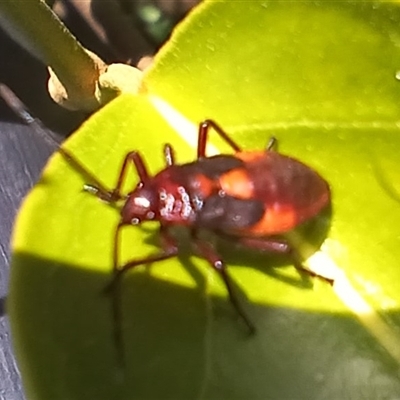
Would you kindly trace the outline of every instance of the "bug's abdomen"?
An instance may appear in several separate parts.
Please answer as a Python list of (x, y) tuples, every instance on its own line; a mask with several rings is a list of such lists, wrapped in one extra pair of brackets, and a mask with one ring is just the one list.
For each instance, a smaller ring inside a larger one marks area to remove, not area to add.
[[(268, 235), (284, 233), (318, 214), (330, 201), (330, 191), (327, 182), (318, 174), (307, 166), (292, 158), (273, 152), (245, 152), (234, 155), (245, 162), (241, 167), (227, 172), (219, 178), (220, 187), (226, 195), (241, 199), (248, 204), (246, 218), (249, 224), (244, 227), (231, 228), (240, 234), (242, 230), (251, 235)], [(258, 207), (250, 207), (250, 202), (257, 202), (263, 206), (263, 211), (261, 215)], [(255, 219), (256, 213), (259, 217), (253, 224), (249, 223)]]

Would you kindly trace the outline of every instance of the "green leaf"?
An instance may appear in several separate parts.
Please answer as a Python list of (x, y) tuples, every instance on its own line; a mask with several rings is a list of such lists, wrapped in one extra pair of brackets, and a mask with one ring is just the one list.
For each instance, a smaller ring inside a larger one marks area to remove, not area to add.
[[(153, 174), (163, 168), (162, 143), (172, 142), (179, 162), (192, 161), (196, 152), (186, 143), (196, 141), (193, 125), (206, 118), (214, 118), (246, 149), (262, 149), (272, 134), (279, 139), (279, 151), (302, 160), (329, 180), (333, 197), (332, 218), (325, 214), (316, 219), (318, 237), (330, 229), (321, 250), (309, 260), (310, 266), (332, 266), (336, 282), (333, 289), (323, 282), (301, 278), (287, 260), (234, 249), (227, 243), (218, 245), (227, 262), (240, 300), (257, 328), (257, 335), (249, 337), (232, 309), (220, 279), (204, 261), (191, 256), (190, 241), (183, 235), (183, 253), (178, 259), (140, 268), (124, 277), (122, 292), (124, 354), (127, 364), (124, 373), (118, 368), (110, 299), (101, 294), (110, 277), (114, 230), (119, 219), (118, 211), (81, 190), (86, 180), (57, 154), (51, 161), (39, 183), (28, 197), (19, 215), (14, 235), (9, 308), (15, 346), (29, 399), (193, 399), (281, 399), (394, 398), (400, 389), (397, 374), (400, 344), (398, 340), (400, 287), (399, 257), (400, 193), (398, 164), (400, 95), (396, 72), (400, 64), (398, 47), (400, 12), (395, 3), (224, 1), (203, 3), (180, 25), (145, 78), (147, 92), (141, 96), (121, 96), (92, 117), (65, 145), (108, 187), (112, 188), (125, 153), (134, 148), (142, 152)], [(157, 224), (146, 224), (141, 228), (127, 227), (122, 235), (122, 260), (144, 256), (157, 250)], [(315, 240), (305, 230), (292, 235), (306, 254), (307, 240)], [(136, 181), (131, 174), (125, 190), (129, 191)], [(218, 148), (227, 149), (216, 140)]]

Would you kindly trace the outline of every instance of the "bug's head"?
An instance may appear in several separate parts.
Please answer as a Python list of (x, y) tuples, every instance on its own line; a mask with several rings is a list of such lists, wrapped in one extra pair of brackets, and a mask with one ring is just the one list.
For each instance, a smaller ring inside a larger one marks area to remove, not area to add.
[(125, 224), (137, 225), (145, 221), (150, 221), (156, 219), (158, 212), (158, 199), (157, 192), (151, 184), (146, 183), (146, 184), (141, 183), (129, 194), (121, 212), (122, 222)]

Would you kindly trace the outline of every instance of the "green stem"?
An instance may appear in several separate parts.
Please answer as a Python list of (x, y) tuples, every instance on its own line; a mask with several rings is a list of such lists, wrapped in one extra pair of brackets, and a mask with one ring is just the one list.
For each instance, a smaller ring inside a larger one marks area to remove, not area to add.
[(67, 29), (43, 0), (0, 0), (0, 23), (7, 32), (25, 48), (53, 70), (68, 94), (68, 97), (88, 100), (94, 96), (96, 82), (99, 76), (99, 67), (75, 38)]

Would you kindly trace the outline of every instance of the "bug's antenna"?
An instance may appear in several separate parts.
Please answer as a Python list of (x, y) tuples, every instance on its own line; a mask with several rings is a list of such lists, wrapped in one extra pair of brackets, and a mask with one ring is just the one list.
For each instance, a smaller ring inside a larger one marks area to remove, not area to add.
[(96, 188), (97, 196), (106, 199), (110, 197), (110, 191), (71, 153), (60, 144), (57, 139), (54, 139), (53, 132), (44, 126), (41, 121), (31, 115), (26, 107), (23, 103), (12, 91), (12, 90), (2, 83), (0, 83), (0, 95), (17, 116), (18, 116), (28, 125), (44, 140), (58, 151), (67, 161), (70, 165), (87, 179)]

